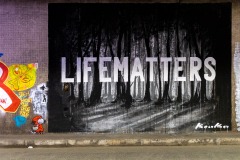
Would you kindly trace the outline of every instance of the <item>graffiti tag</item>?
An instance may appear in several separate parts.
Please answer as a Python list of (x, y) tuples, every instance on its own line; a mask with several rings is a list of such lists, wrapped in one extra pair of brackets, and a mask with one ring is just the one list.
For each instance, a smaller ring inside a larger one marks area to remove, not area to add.
[(205, 125), (201, 123), (199, 123), (195, 126), (195, 130), (200, 129), (227, 129), (230, 127), (228, 125), (224, 125), (220, 123), (216, 123), (215, 125)]
[(19, 92), (18, 95), (19, 96), (21, 100), (20, 111), (20, 115), (26, 118), (29, 116), (30, 112), (30, 108), (29, 104), (30, 102), (31, 104), (32, 100), (33, 99), (29, 98), (29, 93), (30, 95), (29, 91), (25, 92)]
[(0, 99), (0, 103), (2, 103), (6, 104), (6, 99)]

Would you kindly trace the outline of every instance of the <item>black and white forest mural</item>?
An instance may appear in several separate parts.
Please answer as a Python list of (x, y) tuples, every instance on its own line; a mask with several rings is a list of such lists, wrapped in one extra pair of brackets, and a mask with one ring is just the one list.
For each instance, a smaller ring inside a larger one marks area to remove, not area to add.
[(231, 3), (217, 4), (157, 4), (49, 4), (49, 99), (48, 103), (49, 117), (49, 132), (93, 132), (116, 133), (150, 132), (165, 133), (175, 133), (199, 131), (217, 131), (231, 129)]

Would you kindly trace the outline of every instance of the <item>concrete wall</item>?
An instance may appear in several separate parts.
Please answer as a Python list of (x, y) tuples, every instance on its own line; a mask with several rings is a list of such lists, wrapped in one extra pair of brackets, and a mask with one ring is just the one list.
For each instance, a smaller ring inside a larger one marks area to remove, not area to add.
[[(240, 2), (237, 0), (173, 0), (150, 0), (152, 1), (144, 0), (139, 1), (121, 0), (116, 1), (110, 0), (104, 0), (100, 1), (94, 0), (86, 1), (88, 0), (80, 1), (75, 0), (66, 1), (60, 0), (52, 1), (54, 0), (44, 1), (21, 1), (14, 0), (10, 1), (0, 1), (0, 53), (4, 53), (0, 60), (8, 66), (15, 64), (21, 64), (38, 63), (37, 73), (35, 85), (22, 92), (29, 92), (29, 98), (31, 93), (36, 93), (37, 86), (41, 87), (43, 83), (48, 82), (48, 3), (75, 2), (86, 3), (90, 2), (95, 3), (101, 2), (106, 3), (112, 2), (121, 3), (126, 3), (130, 2), (137, 3), (213, 3), (232, 2), (232, 69), (232, 130), (236, 132), (239, 125), (240, 127), (240, 92), (239, 94), (240, 86), (240, 79), (237, 78), (240, 74), (238, 69), (240, 57), (240, 51), (236, 53), (236, 46), (237, 42), (240, 43)], [(29, 115), (27, 115), (25, 125), (17, 126), (15, 117), (20, 114), (21, 109), (20, 107), (16, 113), (8, 113), (2, 110), (0, 112), (0, 133), (5, 134), (30, 133), (32, 127), (31, 120), (36, 115), (33, 110), (30, 110)], [(47, 115), (43, 115), (46, 120), (44, 127), (45, 131), (47, 131)], [(34, 107), (35, 103), (31, 103), (29, 107)], [(48, 106), (43, 105), (43, 110)], [(22, 120), (18, 120), (20, 124)]]
[(239, 92), (240, 88), (239, 71), (239, 57), (240, 55), (239, 48), (237, 48), (237, 45), (239, 45), (240, 39), (240, 2), (236, 0), (234, 0), (232, 3), (232, 62), (233, 60), (232, 67), (232, 127), (233, 131), (239, 131), (240, 123), (239, 125), (240, 119), (239, 121), (240, 115), (240, 104), (239, 100), (240, 96)]

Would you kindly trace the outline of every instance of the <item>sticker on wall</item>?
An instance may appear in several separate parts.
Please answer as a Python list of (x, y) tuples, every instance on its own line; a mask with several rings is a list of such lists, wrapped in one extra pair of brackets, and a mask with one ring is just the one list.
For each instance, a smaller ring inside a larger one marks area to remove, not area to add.
[(47, 83), (42, 83), (35, 87), (36, 88), (31, 89), (30, 94), (30, 98), (32, 99), (33, 111), (34, 114), (40, 115), (44, 118), (46, 118), (47, 112), (47, 104), (48, 98), (47, 94), (48, 88), (46, 84)]
[(32, 122), (33, 126), (32, 129), (32, 133), (43, 134), (44, 130), (43, 125), (45, 121), (42, 116), (38, 116), (40, 115), (36, 116), (33, 118), (32, 117)]
[(9, 67), (9, 75), (5, 83), (8, 87), (14, 91), (21, 91), (29, 89), (33, 87), (36, 81), (36, 71), (38, 67), (38, 64), (36, 63), (32, 63), (27, 65), (22, 64), (18, 64), (12, 65)]
[(11, 89), (4, 84), (4, 83), (8, 76), (8, 69), (6, 65), (4, 63), (0, 62), (0, 96), (1, 94), (0, 101), (0, 106), (5, 110), (3, 111), (14, 113), (16, 112), (21, 102), (21, 101), (14, 93)]

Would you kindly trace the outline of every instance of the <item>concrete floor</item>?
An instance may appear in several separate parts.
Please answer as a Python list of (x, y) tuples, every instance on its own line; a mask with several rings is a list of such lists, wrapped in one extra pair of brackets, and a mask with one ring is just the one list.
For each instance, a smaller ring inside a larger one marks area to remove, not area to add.
[(157, 146), (141, 147), (88, 147), (83, 147), (51, 148), (31, 148), (33, 149), (25, 148), (0, 148), (0, 159), (3, 160), (58, 160), (136, 160), (185, 160), (209, 160), (207, 159), (216, 160), (240, 160), (240, 145), (211, 146), (207, 146), (177, 146), (161, 147)]

